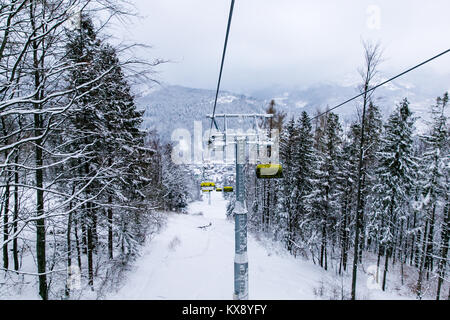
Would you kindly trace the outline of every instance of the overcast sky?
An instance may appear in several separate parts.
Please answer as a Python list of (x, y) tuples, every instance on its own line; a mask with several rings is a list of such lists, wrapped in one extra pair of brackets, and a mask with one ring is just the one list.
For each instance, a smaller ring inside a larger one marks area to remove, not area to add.
[[(343, 77), (356, 76), (358, 67), (362, 64), (362, 39), (380, 41), (384, 50), (384, 60), (381, 69), (384, 75), (390, 76), (438, 53), (450, 48), (450, 0), (319, 0), (236, 0), (222, 84), (223, 89), (239, 92), (247, 92), (276, 84), (286, 86), (305, 86), (324, 81), (340, 81)], [(136, 19), (123, 31), (114, 31), (119, 38), (152, 45), (153, 49), (147, 53), (154, 57), (168, 59), (173, 62), (159, 67), (158, 79), (166, 83), (208, 89), (214, 88), (217, 80), (230, 3), (230, 0), (132, 0), (142, 18)], [(450, 74), (450, 53), (415, 73), (413, 77), (429, 76), (435, 73)]]

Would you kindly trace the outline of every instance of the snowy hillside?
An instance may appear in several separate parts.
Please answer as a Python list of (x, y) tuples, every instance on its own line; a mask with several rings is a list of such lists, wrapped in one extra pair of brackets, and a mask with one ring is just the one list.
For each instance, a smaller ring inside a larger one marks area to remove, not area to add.
[[(156, 129), (164, 141), (170, 141), (170, 136), (174, 129), (179, 128), (189, 129), (192, 133), (194, 121), (202, 121), (204, 130), (207, 128), (210, 122), (206, 120), (206, 115), (212, 113), (212, 107), (214, 102), (215, 92), (211, 90), (207, 90), (187, 88), (179, 86), (164, 86), (155, 89), (149, 93), (145, 90), (146, 94), (137, 100), (137, 103), (141, 109), (145, 109), (144, 120), (143, 127)], [(224, 92), (222, 92), (218, 100), (217, 108), (217, 112), (240, 113), (254, 113), (262, 112), (265, 106), (264, 101), (240, 95)]]
[[(335, 1), (198, 1), (185, 1), (13, 0), (0, 2), (0, 94), (0, 300), (59, 300), (176, 299), (233, 300), (262, 299), (293, 300), (450, 299), (450, 96), (450, 50), (445, 42), (450, 4), (435, 6), (412, 15), (410, 0), (396, 6), (336, 5)], [(245, 316), (256, 314), (258, 305), (230, 303)], [(190, 305), (181, 315), (203, 315)], [(362, 18), (373, 9), (378, 12), (364, 25)], [(371, 24), (382, 11), (382, 22)], [(383, 83), (373, 94), (367, 92)]]
[[(151, 241), (143, 251), (143, 255), (128, 274), (121, 289), (116, 293), (106, 297), (110, 299), (138, 299), (177, 300), (181, 299), (196, 300), (232, 300), (233, 286), (234, 223), (226, 218), (226, 203), (221, 194), (213, 192), (211, 207), (208, 203), (206, 195), (203, 201), (195, 202), (190, 205), (188, 214), (170, 214), (165, 229)], [(290, 255), (280, 246), (266, 239), (259, 239), (249, 234), (248, 244), (249, 264), (249, 299), (293, 300), (306, 299), (341, 299), (341, 291), (347, 294), (349, 290), (350, 276), (339, 279), (333, 270), (326, 271), (313, 263)], [(405, 292), (383, 292), (377, 289), (369, 289), (367, 282), (371, 282), (371, 275), (360, 273), (358, 287), (361, 288), (358, 294), (360, 299), (413, 299), (413, 296), (405, 296)]]
[[(276, 86), (255, 91), (247, 95), (238, 94), (227, 92), (220, 92), (217, 109), (218, 113), (256, 113), (265, 111), (271, 99), (276, 101), (276, 109), (285, 112), (290, 116), (299, 116), (302, 111), (306, 111), (312, 115), (318, 110), (324, 111), (327, 107), (332, 107), (359, 93), (356, 81), (347, 79), (339, 83), (321, 83), (305, 88), (285, 88)], [(140, 88), (140, 96), (137, 100), (140, 109), (145, 109), (144, 127), (157, 129), (164, 141), (169, 141), (172, 131), (176, 128), (184, 128), (193, 131), (193, 121), (202, 120), (204, 129), (210, 124), (204, 117), (211, 113), (215, 92), (212, 90), (196, 89), (178, 86), (164, 85), (158, 87), (154, 87), (150, 90), (146, 87)], [(421, 87), (408, 82), (398, 81), (377, 89), (374, 97), (385, 119), (400, 101), (406, 96), (410, 102), (412, 110), (419, 119), (416, 125), (419, 131), (423, 131), (424, 121), (429, 119), (429, 106), (435, 102), (436, 97), (442, 94), (446, 90), (437, 85), (432, 89), (426, 86)], [(357, 107), (361, 104), (359, 99), (346, 105), (336, 111), (345, 122), (355, 120)]]

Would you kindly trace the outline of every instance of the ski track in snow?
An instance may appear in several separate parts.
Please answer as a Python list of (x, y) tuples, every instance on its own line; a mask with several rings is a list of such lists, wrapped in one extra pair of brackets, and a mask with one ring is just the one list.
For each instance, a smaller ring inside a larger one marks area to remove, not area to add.
[[(226, 201), (220, 193), (213, 192), (212, 197), (212, 206), (208, 205), (207, 196), (204, 201), (191, 203), (187, 214), (169, 214), (166, 227), (152, 239), (135, 263), (134, 270), (128, 273), (128, 278), (124, 280), (124, 285), (117, 293), (108, 297), (110, 299), (131, 299), (135, 300), (146, 299), (157, 300), (161, 299), (180, 300), (231, 300), (233, 291), (234, 224), (226, 218)], [(249, 273), (249, 299), (298, 300), (319, 298), (314, 295), (314, 289), (319, 287), (321, 280), (333, 279), (333, 272), (327, 272), (309, 261), (293, 257), (286, 253), (278, 253), (265, 247), (249, 234), (248, 241)], [(405, 298), (377, 292), (373, 298), (384, 299), (398, 299)], [(364, 286), (366, 275), (361, 273), (358, 286)], [(211, 221), (211, 226), (203, 230), (197, 227), (208, 225)], [(204, 215), (195, 215), (201, 211)]]

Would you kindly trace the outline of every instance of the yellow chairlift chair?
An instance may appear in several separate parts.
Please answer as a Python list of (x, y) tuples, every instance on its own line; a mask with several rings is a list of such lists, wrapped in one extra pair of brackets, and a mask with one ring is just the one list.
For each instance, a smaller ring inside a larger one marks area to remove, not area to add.
[(283, 177), (283, 173), (282, 166), (281, 164), (258, 164), (256, 168), (256, 175), (258, 179), (278, 179)]
[(223, 192), (233, 192), (234, 189), (233, 186), (224, 186), (223, 188)]

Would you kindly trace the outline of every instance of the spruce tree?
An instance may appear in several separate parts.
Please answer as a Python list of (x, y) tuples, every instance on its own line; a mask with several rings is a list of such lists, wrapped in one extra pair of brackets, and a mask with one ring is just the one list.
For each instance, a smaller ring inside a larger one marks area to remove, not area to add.
[(317, 149), (321, 158), (318, 164), (319, 168), (317, 172), (318, 186), (314, 202), (316, 217), (320, 230), (321, 235), (320, 252), (320, 258), (319, 263), (323, 268), (328, 269), (328, 238), (331, 239), (334, 233), (338, 215), (336, 208), (338, 208), (338, 199), (339, 193), (337, 188), (342, 152), (342, 129), (337, 115), (331, 112), (326, 115), (326, 119), (323, 127), (319, 128), (316, 133)]
[(297, 220), (295, 225), (296, 239), (299, 239), (303, 243), (309, 240), (312, 234), (312, 230), (309, 226), (308, 222), (311, 218), (313, 202), (316, 196), (315, 189), (316, 178), (315, 176), (318, 163), (317, 155), (315, 154), (311, 120), (309, 116), (306, 112), (302, 112), (302, 116), (298, 119), (297, 124), (298, 137), (295, 152), (296, 165), (294, 169), (294, 172), (296, 179), (295, 209), (297, 213)]
[[(358, 253), (358, 259), (362, 263), (362, 252), (367, 241), (371, 241), (370, 234), (373, 234), (372, 226), (370, 225), (374, 213), (370, 205), (372, 201), (367, 201), (371, 190), (376, 182), (376, 178), (375, 171), (378, 166), (377, 156), (381, 143), (381, 137), (383, 126), (380, 112), (378, 106), (374, 104), (372, 100), (369, 100), (365, 116), (364, 135), (364, 142), (361, 175), (361, 185), (360, 208), (363, 213), (361, 221), (361, 232)], [(356, 161), (358, 161), (358, 148), (361, 144), (361, 127), (359, 123), (355, 123), (351, 127), (350, 133), (352, 144), (349, 148), (350, 156), (347, 160), (356, 156)], [(358, 174), (358, 163), (354, 169), (354, 173)], [(358, 177), (354, 176), (354, 181), (358, 182)], [(365, 239), (368, 234), (370, 239)]]
[[(436, 297), (439, 300), (441, 286), (444, 279), (446, 262), (448, 249), (448, 187), (449, 165), (449, 144), (448, 140), (449, 134), (448, 119), (445, 112), (448, 107), (448, 93), (445, 93), (443, 97), (438, 97), (435, 105), (432, 106), (431, 111), (432, 118), (431, 127), (428, 134), (421, 136), (426, 148), (421, 160), (421, 171), (423, 178), (422, 192), (423, 192), (422, 208), (426, 215), (428, 230), (428, 238), (426, 238), (426, 250), (423, 254), (425, 260), (423, 268), (433, 270), (433, 257), (439, 255), (438, 274), (438, 287)], [(439, 213), (442, 213), (441, 253), (438, 255), (433, 244), (434, 228), (436, 220), (438, 220)], [(423, 270), (420, 270), (418, 289), (418, 295), (421, 296), (422, 278)]]
[(339, 273), (347, 270), (348, 258), (348, 254), (350, 247), (351, 214), (355, 206), (355, 191), (357, 188), (358, 158), (358, 150), (357, 146), (360, 144), (354, 142), (355, 140), (354, 130), (351, 130), (349, 134), (345, 135), (343, 140), (342, 157), (340, 164), (340, 174), (338, 175), (337, 186), (336, 186), (339, 193), (339, 203), (340, 213), (338, 221), (340, 246), (341, 246), (341, 254), (339, 268)]
[(408, 215), (407, 207), (406, 205), (415, 183), (417, 164), (412, 154), (412, 149), (413, 143), (412, 136), (414, 128), (414, 119), (410, 110), (408, 100), (405, 98), (397, 107), (395, 111), (391, 114), (386, 124), (382, 139), (382, 144), (378, 157), (379, 167), (376, 172), (378, 182), (374, 187), (374, 191), (376, 192), (378, 208), (382, 217), (383, 223), (382, 228), (383, 235), (381, 241), (384, 248), (385, 265), (384, 269), (382, 289), (385, 290), (388, 267), (388, 262), (395, 248), (394, 238), (399, 221)]
[(295, 150), (298, 146), (298, 136), (294, 118), (292, 118), (285, 127), (281, 135), (280, 142), (280, 156), (283, 167), (284, 177), (281, 183), (278, 198), (278, 214), (283, 225), (285, 243), (288, 251), (292, 253), (295, 236), (297, 217), (298, 212), (295, 207), (297, 188), (296, 182), (297, 178), (295, 170), (298, 165)]

